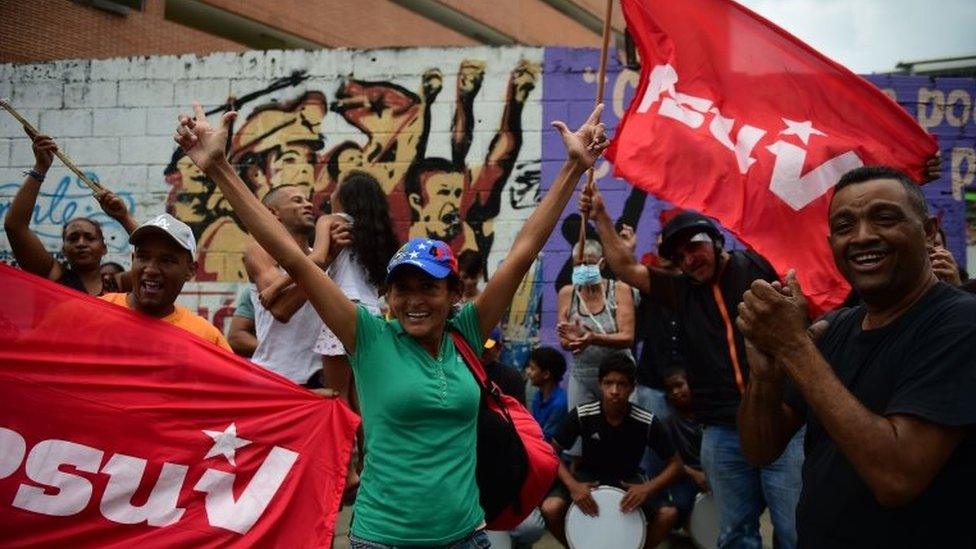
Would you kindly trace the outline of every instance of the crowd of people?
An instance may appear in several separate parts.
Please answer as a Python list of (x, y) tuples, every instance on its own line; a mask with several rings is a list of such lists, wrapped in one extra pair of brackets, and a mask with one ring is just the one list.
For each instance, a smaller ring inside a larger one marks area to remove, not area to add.
[(354, 548), (425, 547), (482, 548), (490, 544), (475, 478), (475, 445), (480, 392), (450, 334), (456, 333), (481, 353), (486, 372), (502, 391), (525, 404), (560, 458), (558, 478), (533, 513), (509, 535), (515, 547), (529, 547), (547, 531), (566, 544), (565, 519), (571, 504), (590, 517), (601, 513), (591, 491), (599, 485), (620, 488), (622, 513), (642, 511), (646, 520), (645, 547), (653, 547), (686, 527), (699, 493), (710, 493), (718, 510), (718, 547), (761, 547), (759, 516), (769, 509), (775, 547), (973, 547), (976, 537), (965, 521), (965, 497), (976, 485), (976, 299), (964, 292), (966, 275), (945, 247), (945, 238), (915, 182), (893, 167), (855, 168), (836, 183), (827, 221), (834, 263), (854, 289), (845, 306), (811, 323), (805, 298), (792, 272), (783, 279), (756, 251), (726, 247), (725, 234), (713, 220), (692, 210), (676, 213), (664, 224), (654, 262), (635, 258), (633, 229), (617, 230), (595, 185), (581, 191), (578, 208), (595, 226), (596, 237), (577, 244), (571, 282), (558, 291), (558, 348), (534, 348), (525, 364), (503, 365), (500, 320), (573, 195), (579, 180), (608, 144), (599, 106), (575, 132), (554, 121), (565, 146), (565, 164), (489, 279), (483, 256), (467, 251), (456, 258), (448, 243), (424, 237), (398, 243), (381, 183), (366, 173), (351, 174), (332, 193), (329, 213), (316, 212), (304, 187), (282, 184), (258, 201), (225, 157), (227, 130), (237, 113), (227, 113), (213, 126), (197, 104), (193, 116), (181, 115), (174, 138), (191, 161), (215, 183), (251, 236), (243, 260), (250, 283), (239, 292), (226, 337), (214, 325), (175, 302), (195, 269), (196, 241), (190, 227), (167, 213), (137, 224), (117, 195), (103, 190), (94, 196), (106, 214), (126, 228), (133, 249), (130, 269), (102, 261), (107, 249), (98, 221), (74, 218), (63, 225), (61, 260), (46, 250), (28, 223), (57, 146), (49, 136), (30, 134), (35, 159), (3, 222), (19, 268), (186, 330), (326, 397), (343, 399), (363, 417), (356, 460), (351, 461), (344, 501), (356, 501), (349, 541)]

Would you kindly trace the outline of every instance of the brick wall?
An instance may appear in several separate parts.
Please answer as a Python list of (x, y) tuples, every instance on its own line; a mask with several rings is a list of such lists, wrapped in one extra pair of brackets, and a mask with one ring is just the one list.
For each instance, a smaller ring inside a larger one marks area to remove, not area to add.
[(121, 56), (179, 54), (190, 53), (203, 54), (219, 51), (245, 51), (246, 46), (168, 21), (163, 16), (164, 0), (146, 0), (143, 11), (132, 11), (124, 17), (64, 0), (50, 0), (25, 2), (16, 0), (0, 0), (0, 61), (35, 61), (83, 58), (91, 59)]

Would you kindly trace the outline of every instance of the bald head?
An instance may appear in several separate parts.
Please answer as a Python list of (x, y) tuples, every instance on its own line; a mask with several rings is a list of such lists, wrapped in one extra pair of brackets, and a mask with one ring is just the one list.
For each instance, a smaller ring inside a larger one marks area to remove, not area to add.
[(266, 194), (262, 200), (263, 204), (270, 209), (273, 209), (277, 207), (282, 203), (289, 200), (294, 195), (295, 191), (302, 192), (302, 189), (296, 185), (290, 184), (285, 184), (273, 188)]

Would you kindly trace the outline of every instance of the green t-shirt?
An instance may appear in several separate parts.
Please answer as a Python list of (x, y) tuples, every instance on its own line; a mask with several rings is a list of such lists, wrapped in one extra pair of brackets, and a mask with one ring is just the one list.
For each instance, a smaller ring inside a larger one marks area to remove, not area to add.
[[(354, 511), (351, 533), (364, 540), (391, 545), (443, 545), (467, 535), (484, 522), (475, 478), (477, 421), (481, 391), (454, 345), (449, 333), (444, 334), (438, 358), (434, 358), (395, 321), (388, 322), (358, 306), (355, 354), (348, 355), (355, 376), (365, 436), (365, 463)], [(476, 308), (468, 303), (447, 323), (461, 333), (474, 349), (483, 345)]]

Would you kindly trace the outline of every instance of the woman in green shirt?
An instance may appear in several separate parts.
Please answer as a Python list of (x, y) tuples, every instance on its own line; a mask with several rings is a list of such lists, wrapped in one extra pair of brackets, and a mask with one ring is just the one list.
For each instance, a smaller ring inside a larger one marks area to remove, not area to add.
[(228, 128), (236, 113), (225, 113), (218, 128), (210, 125), (200, 105), (194, 104), (195, 118), (181, 116), (175, 139), (190, 158), (216, 184), (253, 237), (288, 272), (347, 351), (356, 377), (365, 433), (366, 457), (350, 535), (353, 548), (381, 548), (393, 545), (470, 548), (488, 547), (475, 477), (475, 451), (479, 388), (453, 345), (449, 330), (459, 331), (473, 348), (480, 348), (493, 327), (497, 325), (521, 281), (542, 248), (573, 193), (577, 181), (607, 146), (605, 128), (599, 121), (603, 106), (597, 107), (583, 125), (573, 133), (561, 122), (553, 122), (564, 142), (568, 156), (553, 185), (521, 229), (506, 257), (479, 296), (450, 318), (451, 308), (462, 297), (456, 260), (445, 242), (425, 239), (410, 240), (388, 265), (388, 300), (395, 319), (389, 323), (356, 306), (328, 276), (312, 262), (285, 229), (255, 197), (227, 161), (224, 152)]

